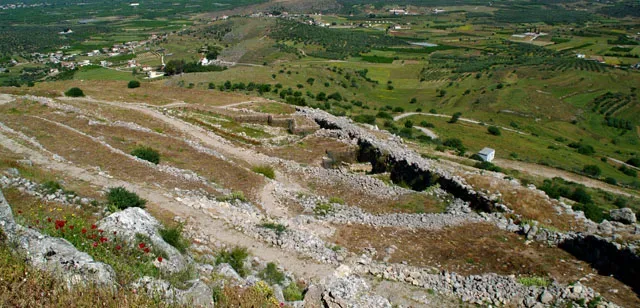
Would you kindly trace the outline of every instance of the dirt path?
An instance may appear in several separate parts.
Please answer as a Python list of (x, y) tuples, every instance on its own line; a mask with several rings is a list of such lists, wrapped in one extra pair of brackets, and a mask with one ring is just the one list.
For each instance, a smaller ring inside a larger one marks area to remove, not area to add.
[(529, 174), (547, 178), (560, 177), (566, 180), (582, 184), (588, 187), (601, 189), (605, 191), (630, 197), (638, 197), (639, 195), (635, 193), (631, 193), (620, 188), (600, 181), (566, 171), (561, 170), (536, 164), (502, 159), (496, 159), (492, 162), (501, 167), (517, 170)]
[(188, 225), (201, 233), (212, 241), (220, 242), (230, 246), (243, 246), (248, 247), (252, 254), (264, 260), (281, 264), (298, 276), (318, 280), (333, 273), (334, 269), (331, 265), (317, 263), (300, 257), (295, 253), (269, 246), (235, 230), (219, 219), (215, 219), (210, 213), (189, 207), (177, 201), (170, 192), (153, 185), (128, 182), (99, 175), (94, 171), (90, 171), (75, 165), (56, 161), (52, 158), (24, 146), (10, 138), (3, 133), (0, 133), (0, 146), (5, 148), (30, 160), (36, 165), (60, 172), (70, 177), (89, 182), (104, 188), (122, 186), (129, 190), (134, 191), (142, 197), (150, 201), (149, 206), (168, 211), (174, 215), (188, 218)]
[(1, 94), (0, 92), (0, 105), (3, 105), (12, 102), (14, 100), (15, 100), (13, 96), (8, 94)]
[(414, 126), (414, 127), (422, 132), (426, 135), (433, 139), (438, 139), (438, 135), (436, 133), (429, 129), (422, 127), (418, 126)]
[(612, 161), (617, 164), (626, 166), (628, 168), (635, 169), (639, 171), (640, 171), (640, 168), (639, 168), (617, 159), (609, 157), (606, 158)]
[[(416, 115), (429, 116), (447, 118), (451, 118), (452, 116), (451, 115), (439, 114), (428, 113), (420, 112), (408, 112), (395, 116), (392, 120), (397, 121), (410, 116)], [(523, 135), (530, 135), (527, 133), (510, 128), (507, 127), (497, 126), (501, 129)], [(461, 117), (457, 120), (464, 122), (475, 124), (479, 124), (482, 123), (481, 121), (473, 120), (474, 119), (464, 118)]]

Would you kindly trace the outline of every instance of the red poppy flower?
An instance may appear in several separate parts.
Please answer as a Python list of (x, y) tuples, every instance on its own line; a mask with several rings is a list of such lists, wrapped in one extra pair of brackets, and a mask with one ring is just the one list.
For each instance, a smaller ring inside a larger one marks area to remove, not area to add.
[(146, 246), (145, 243), (139, 243), (139, 245), (138, 245), (140, 249), (146, 248), (144, 247)]
[(119, 245), (118, 245), (114, 248), (117, 250), (121, 250), (122, 247)]
[(104, 231), (102, 229), (99, 229), (98, 231), (101, 235)]
[(117, 233), (117, 231), (113, 231), (113, 234), (116, 235)]
[(97, 247), (98, 245), (97, 241), (96, 243), (95, 241), (93, 244), (93, 247)]
[(149, 248), (145, 248), (144, 251), (144, 253), (149, 253), (150, 251), (150, 249)]
[(22, 214), (23, 212), (20, 210), (17, 211), (18, 214)]
[(101, 243), (107, 242), (109, 240), (105, 237), (101, 237), (100, 240)]
[(55, 228), (58, 229), (63, 229), (66, 223), (66, 221), (62, 220), (56, 220), (55, 223)]
[(84, 227), (81, 231), (82, 234), (85, 234), (87, 231)]
[(48, 223), (49, 222), (52, 222), (52, 219), (51, 218), (47, 218)]
[(75, 229), (74, 228), (73, 224), (72, 226), (71, 224), (68, 228), (71, 230)]
[(97, 226), (94, 224), (92, 224), (91, 227), (92, 231), (94, 229), (97, 229)]
[(157, 259), (159, 263), (160, 261), (160, 264), (163, 260), (163, 259), (160, 255)]

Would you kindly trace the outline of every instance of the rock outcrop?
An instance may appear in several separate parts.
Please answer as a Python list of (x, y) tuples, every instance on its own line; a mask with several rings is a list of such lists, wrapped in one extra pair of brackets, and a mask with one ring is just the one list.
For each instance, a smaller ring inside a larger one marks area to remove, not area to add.
[(0, 227), (6, 235), (6, 240), (15, 244), (15, 249), (26, 258), (27, 263), (39, 270), (47, 271), (61, 278), (68, 286), (94, 284), (111, 287), (115, 286), (115, 273), (111, 267), (103, 263), (94, 261), (92, 257), (86, 253), (78, 251), (73, 245), (64, 239), (44, 235), (37, 231), (18, 224), (14, 219), (11, 208), (0, 191)]
[(152, 298), (159, 298), (164, 301), (190, 307), (214, 307), (212, 292), (208, 286), (199, 280), (186, 282), (191, 286), (183, 290), (177, 288), (173, 286), (168, 282), (164, 280), (156, 279), (149, 277), (143, 277), (130, 286), (138, 292), (145, 293)]
[(163, 240), (159, 232), (161, 225), (156, 219), (143, 209), (134, 207), (111, 214), (97, 223), (98, 227), (108, 233), (115, 233), (117, 237), (132, 245), (137, 245), (140, 235), (149, 239), (151, 245), (165, 253), (165, 260), (159, 265), (162, 270), (170, 273), (174, 273), (184, 271), (189, 261), (175, 248)]
[(626, 224), (635, 224), (636, 222), (636, 216), (632, 209), (628, 208), (624, 208), (620, 209), (615, 209), (610, 211), (610, 214), (611, 220), (619, 222)]

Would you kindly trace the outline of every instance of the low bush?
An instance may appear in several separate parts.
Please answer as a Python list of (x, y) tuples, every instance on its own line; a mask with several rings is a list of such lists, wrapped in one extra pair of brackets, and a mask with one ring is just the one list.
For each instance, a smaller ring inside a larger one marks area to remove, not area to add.
[(466, 147), (463, 145), (461, 140), (457, 138), (448, 138), (443, 141), (442, 145), (451, 148), (456, 149), (459, 155), (463, 155), (466, 151)]
[(245, 277), (247, 273), (246, 269), (244, 267), (244, 263), (248, 256), (248, 252), (246, 248), (240, 247), (236, 247), (229, 251), (225, 250), (220, 252), (216, 258), (216, 265), (224, 263), (228, 263), (241, 277)]
[(345, 202), (342, 198), (338, 197), (334, 197), (336, 196), (329, 198), (329, 203), (345, 204)]
[(278, 270), (276, 264), (272, 262), (269, 262), (264, 270), (263, 270), (259, 273), (259, 277), (263, 279), (265, 281), (272, 285), (275, 284), (281, 284), (285, 280), (285, 276), (282, 272)]
[(579, 203), (573, 206), (572, 208), (577, 211), (583, 211), (585, 216), (589, 219), (597, 223), (601, 222), (605, 219), (610, 219), (608, 214), (604, 212), (602, 208), (592, 203), (584, 204)]
[(456, 123), (461, 116), (462, 114), (461, 112), (457, 112), (453, 114), (451, 118), (448, 122), (449, 123), (454, 124), (452, 123)]
[(77, 87), (72, 87), (64, 93), (66, 95), (64, 96), (75, 97), (84, 97), (85, 95), (81, 89)]
[(319, 216), (325, 216), (332, 212), (333, 212), (333, 207), (328, 203), (319, 203), (314, 209), (314, 214), (318, 215)]
[(488, 129), (488, 133), (495, 136), (499, 136), (501, 135), (501, 131), (498, 127), (494, 126), (489, 126)]
[(235, 191), (228, 195), (222, 196), (221, 196), (217, 198), (219, 201), (231, 201), (238, 200), (243, 202), (247, 201), (247, 200), (243, 192), (241, 191)]
[(127, 190), (123, 187), (117, 187), (113, 188), (110, 188), (107, 194), (107, 200), (109, 205), (111, 205), (120, 210), (123, 210), (127, 208), (134, 207), (145, 208), (146, 200), (141, 198), (136, 194)]
[(131, 89), (140, 87), (140, 82), (136, 80), (131, 80), (133, 81), (129, 81), (128, 85), (126, 86)]
[(303, 295), (302, 288), (299, 287), (296, 283), (292, 282), (287, 286), (287, 287), (283, 289), (283, 294), (286, 301), (299, 301), (303, 299)]
[(270, 179), (275, 179), (275, 172), (273, 168), (273, 167), (266, 165), (262, 165), (260, 166), (254, 166), (252, 169), (252, 171), (263, 175)]
[(131, 155), (135, 156), (141, 159), (148, 161), (152, 163), (157, 164), (160, 162), (160, 156), (159, 152), (149, 147), (138, 147), (131, 152)]
[(596, 165), (585, 165), (582, 171), (586, 174), (590, 176), (597, 177), (602, 173), (600, 168)]
[(285, 225), (280, 224), (271, 222), (267, 222), (269, 223), (264, 223), (260, 225), (261, 227), (269, 229), (274, 230), (278, 235), (282, 233), (287, 229)]
[(184, 238), (183, 233), (183, 226), (182, 224), (172, 227), (166, 227), (159, 230), (159, 232), (163, 240), (175, 248), (182, 253), (186, 252), (190, 244), (188, 239)]
[(497, 172), (502, 172), (502, 169), (499, 167), (495, 165), (490, 162), (483, 161), (475, 164), (475, 167), (480, 169)]
[(637, 171), (624, 165), (623, 165), (618, 169), (626, 175), (633, 177), (637, 177)]
[(45, 181), (41, 186), (47, 194), (52, 194), (58, 191), (59, 190), (63, 189), (62, 185), (59, 182), (55, 181)]
[(533, 276), (535, 277), (520, 277), (516, 280), (521, 284), (527, 286), (548, 287), (551, 283), (551, 282), (548, 278), (544, 277), (537, 277)]
[(372, 115), (362, 114), (361, 114), (353, 117), (353, 120), (357, 122), (362, 123), (373, 125), (375, 124), (376, 117)]
[(640, 167), (640, 158), (636, 157), (634, 157), (629, 159), (625, 162), (628, 164), (636, 167)]

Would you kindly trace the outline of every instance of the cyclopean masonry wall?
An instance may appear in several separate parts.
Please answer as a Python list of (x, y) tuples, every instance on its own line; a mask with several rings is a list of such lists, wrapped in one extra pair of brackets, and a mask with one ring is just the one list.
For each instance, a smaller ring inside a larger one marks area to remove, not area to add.
[(383, 141), (365, 130), (351, 123), (349, 119), (337, 117), (323, 111), (301, 107), (297, 107), (298, 113), (314, 120), (321, 128), (332, 130), (338, 129), (347, 134), (349, 138), (356, 139), (360, 149), (358, 156), (359, 161), (372, 163), (372, 173), (390, 172), (392, 182), (397, 183), (403, 183), (416, 190), (420, 191), (437, 183), (446, 191), (459, 198), (470, 203), (471, 208), (479, 211), (488, 212), (497, 211), (500, 207), (484, 193), (476, 191), (461, 178), (452, 174), (448, 171), (438, 167), (434, 161), (422, 157), (404, 146), (400, 138), (395, 138)]

